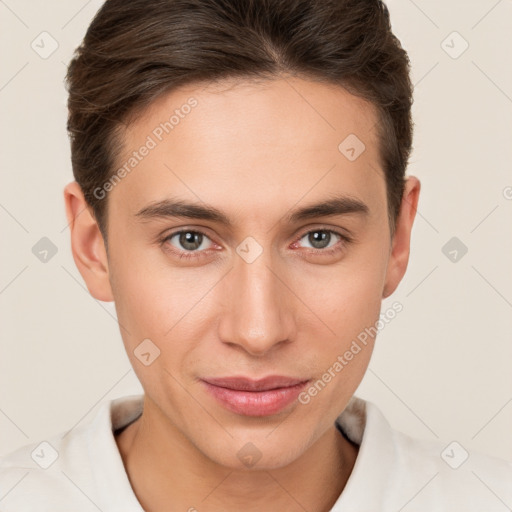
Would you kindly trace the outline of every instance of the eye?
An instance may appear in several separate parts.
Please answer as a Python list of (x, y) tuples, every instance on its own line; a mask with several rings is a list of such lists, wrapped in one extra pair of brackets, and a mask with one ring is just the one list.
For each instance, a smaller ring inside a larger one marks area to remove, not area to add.
[[(311, 244), (312, 248), (317, 249), (323, 249), (328, 248), (333, 246), (337, 241), (332, 235), (336, 235), (340, 240), (341, 236), (333, 231), (327, 230), (315, 230), (309, 232), (303, 236), (300, 240), (304, 239)], [(334, 244), (330, 243), (334, 241)]]
[[(170, 234), (162, 241), (167, 243), (178, 250), (177, 253), (190, 252), (199, 252), (211, 248), (212, 242), (204, 233), (198, 231), (188, 230), (183, 230)], [(186, 253), (184, 256), (188, 256)]]
[(310, 252), (321, 254), (334, 254), (341, 250), (353, 240), (349, 236), (330, 229), (314, 229), (302, 235), (296, 243), (292, 244), (293, 248), (300, 246), (299, 245), (307, 249), (313, 249)]
[[(219, 248), (204, 232), (188, 229), (183, 229), (165, 236), (161, 241), (162, 245), (165, 245), (169, 251), (179, 258), (194, 258), (208, 254), (210, 249)], [(353, 240), (350, 237), (331, 229), (315, 229), (305, 233), (295, 242), (291, 246), (295, 248), (300, 245), (306, 249), (311, 249), (311, 252), (319, 254), (333, 254), (343, 250), (345, 246)]]

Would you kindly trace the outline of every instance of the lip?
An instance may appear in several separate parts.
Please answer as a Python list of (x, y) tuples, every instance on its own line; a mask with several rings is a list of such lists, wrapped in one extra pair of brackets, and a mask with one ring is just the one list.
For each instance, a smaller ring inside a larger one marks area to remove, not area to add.
[(310, 379), (304, 379), (281, 376), (270, 376), (256, 380), (244, 377), (229, 377), (201, 379), (207, 390), (219, 403), (229, 410), (238, 414), (249, 416), (266, 416), (276, 414), (284, 409), (296, 400), (301, 391), (308, 383)]

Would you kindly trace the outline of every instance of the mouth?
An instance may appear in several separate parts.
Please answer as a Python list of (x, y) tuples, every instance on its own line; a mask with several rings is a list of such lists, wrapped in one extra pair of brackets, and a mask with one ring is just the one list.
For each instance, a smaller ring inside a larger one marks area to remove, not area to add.
[(242, 377), (209, 378), (201, 380), (209, 394), (222, 406), (234, 413), (247, 416), (267, 416), (279, 413), (293, 403), (310, 380), (283, 376), (270, 376), (258, 380)]

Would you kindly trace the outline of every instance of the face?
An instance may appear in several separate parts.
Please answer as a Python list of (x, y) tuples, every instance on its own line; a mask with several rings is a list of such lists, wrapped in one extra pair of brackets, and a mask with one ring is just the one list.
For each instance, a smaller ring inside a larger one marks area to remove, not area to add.
[[(316, 442), (332, 425), (355, 391), (367, 368), (374, 342), (369, 336), (356, 354), (353, 343), (364, 330), (378, 323), (382, 297), (392, 292), (405, 271), (413, 215), (406, 216), (392, 241), (388, 222), (385, 179), (380, 164), (376, 130), (377, 115), (371, 105), (334, 86), (289, 78), (253, 84), (240, 82), (182, 88), (158, 99), (125, 133), (124, 153), (116, 168), (130, 169), (108, 187), (108, 258), (103, 275), (99, 269), (82, 271), (92, 294), (104, 300), (112, 293), (127, 353), (146, 394), (145, 412), (199, 451), (205, 458), (228, 467), (243, 467), (239, 451), (244, 447), (261, 457), (257, 467), (275, 468), (291, 463)], [(254, 381), (271, 376), (282, 376), (294, 381), (266, 382), (267, 392), (233, 391), (223, 386), (244, 387), (214, 380), (238, 376)]]

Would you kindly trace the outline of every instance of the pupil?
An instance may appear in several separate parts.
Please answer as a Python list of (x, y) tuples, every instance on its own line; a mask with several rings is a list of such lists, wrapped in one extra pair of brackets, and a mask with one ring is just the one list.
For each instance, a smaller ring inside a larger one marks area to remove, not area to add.
[(330, 241), (331, 233), (324, 231), (317, 231), (309, 234), (309, 241), (313, 247), (319, 249), (327, 247)]
[(198, 233), (190, 232), (185, 232), (180, 234), (180, 243), (185, 249), (194, 250), (201, 246), (202, 240), (202, 234)]

